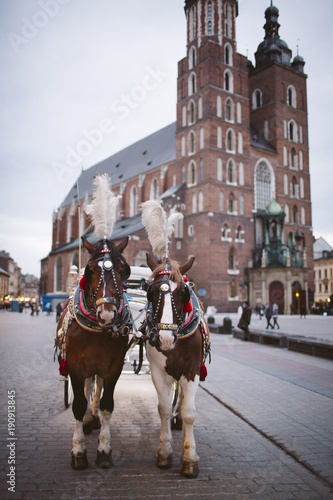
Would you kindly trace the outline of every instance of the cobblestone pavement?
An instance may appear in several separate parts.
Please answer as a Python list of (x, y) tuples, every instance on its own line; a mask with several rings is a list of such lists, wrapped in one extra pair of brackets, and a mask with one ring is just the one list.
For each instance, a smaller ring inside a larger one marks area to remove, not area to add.
[[(332, 457), (328, 454), (322, 457), (322, 446), (329, 443), (328, 429), (332, 414), (331, 378), (323, 374), (330, 370), (317, 359), (308, 364), (300, 359), (303, 355), (276, 349), (277, 359), (268, 346), (254, 346), (229, 337), (213, 335), (213, 362), (208, 368), (208, 378), (197, 391), (196, 441), (200, 458), (200, 474), (196, 480), (181, 479), (179, 461), (182, 434), (174, 430), (174, 464), (170, 470), (158, 470), (155, 465), (159, 434), (159, 420), (156, 407), (157, 399), (149, 375), (138, 376), (123, 374), (116, 388), (115, 407), (111, 422), (114, 468), (100, 471), (94, 464), (98, 437), (96, 431), (87, 438), (89, 469), (75, 473), (70, 466), (71, 441), (74, 424), (71, 408), (65, 410), (63, 404), (63, 384), (59, 381), (57, 365), (53, 360), (54, 316), (33, 317), (17, 313), (1, 313), (0, 320), (1, 403), (0, 407), (1, 475), (0, 499), (109, 499), (120, 500), (148, 498), (155, 499), (207, 499), (211, 498), (243, 500), (333, 499), (328, 476), (321, 470), (312, 471), (297, 460), (289, 450), (277, 445), (290, 438), (319, 456), (318, 460), (332, 465)], [(8, 391), (15, 391), (15, 440), (8, 435)], [(7, 462), (15, 456), (15, 492), (8, 491), (10, 466)], [(310, 386), (315, 373), (319, 373), (315, 383), (322, 391)]]

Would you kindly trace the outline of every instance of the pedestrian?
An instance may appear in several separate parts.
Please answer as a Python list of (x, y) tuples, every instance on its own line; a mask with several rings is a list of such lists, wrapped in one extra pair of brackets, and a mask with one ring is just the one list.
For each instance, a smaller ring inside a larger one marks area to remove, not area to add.
[(34, 314), (34, 304), (32, 300), (30, 303), (30, 304), (31, 313), (29, 314), (33, 316)]
[(272, 316), (272, 309), (269, 304), (266, 304), (265, 313), (265, 315), (267, 322), (266, 330), (267, 329), (269, 328), (269, 325), (273, 330), (273, 327), (270, 321)]
[(241, 317), (237, 326), (245, 332), (244, 340), (248, 340), (249, 328), (250, 320), (251, 322), (252, 309), (247, 300), (243, 304), (243, 309)]
[(281, 329), (280, 328), (277, 321), (278, 317), (278, 306), (275, 302), (273, 305), (272, 311), (273, 315), (272, 314), (273, 320), (273, 328), (274, 330), (276, 324), (277, 328), (277, 329)]
[(63, 308), (61, 302), (59, 302), (56, 307), (56, 322), (58, 322), (58, 320), (59, 320), (62, 313)]
[(301, 319), (303, 315), (304, 319), (306, 319), (306, 309), (305, 305), (301, 305), (301, 312), (300, 319)]
[(264, 315), (264, 311), (265, 309), (263, 304), (261, 304), (259, 310), (259, 318), (261, 321)]

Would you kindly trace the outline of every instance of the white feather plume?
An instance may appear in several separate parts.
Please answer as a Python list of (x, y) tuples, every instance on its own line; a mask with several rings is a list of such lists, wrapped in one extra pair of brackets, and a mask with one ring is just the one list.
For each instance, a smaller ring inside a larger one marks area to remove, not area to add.
[(111, 189), (109, 174), (97, 175), (95, 178), (93, 183), (94, 191), (92, 201), (86, 208), (86, 212), (93, 222), (95, 234), (100, 238), (110, 239), (111, 237), (116, 220), (117, 207), (119, 203), (120, 195), (115, 195)]
[(150, 200), (142, 203), (142, 221), (147, 233), (150, 244), (151, 244), (154, 255), (160, 260), (162, 260), (168, 256), (168, 247), (170, 243), (170, 239), (175, 230), (177, 221), (183, 219), (183, 214), (176, 212), (173, 213), (167, 218), (165, 210), (163, 209), (161, 200)]

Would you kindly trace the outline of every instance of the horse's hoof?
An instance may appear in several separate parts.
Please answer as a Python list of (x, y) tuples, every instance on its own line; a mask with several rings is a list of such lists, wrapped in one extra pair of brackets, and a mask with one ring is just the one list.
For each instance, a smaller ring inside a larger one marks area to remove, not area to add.
[(174, 430), (182, 430), (182, 423), (183, 423), (181, 418), (177, 416), (171, 419), (171, 429)]
[(88, 466), (87, 454), (86, 450), (82, 453), (80, 453), (76, 455), (72, 452), (71, 457), (71, 467), (75, 470), (83, 470), (87, 468)]
[(100, 468), (104, 469), (108, 469), (112, 467), (113, 466), (112, 457), (112, 451), (111, 449), (109, 453), (103, 452), (105, 451), (100, 452), (98, 449), (97, 452), (96, 465)]
[(181, 473), (184, 477), (189, 478), (195, 478), (198, 476), (199, 472), (198, 462), (182, 462), (182, 466)]
[(91, 422), (92, 428), (93, 430), (97, 430), (101, 428), (101, 425), (100, 420), (98, 416), (93, 415), (92, 418)]
[(169, 455), (165, 457), (161, 456), (163, 455), (158, 454), (157, 463), (157, 467), (161, 469), (169, 469), (172, 465), (172, 454)]

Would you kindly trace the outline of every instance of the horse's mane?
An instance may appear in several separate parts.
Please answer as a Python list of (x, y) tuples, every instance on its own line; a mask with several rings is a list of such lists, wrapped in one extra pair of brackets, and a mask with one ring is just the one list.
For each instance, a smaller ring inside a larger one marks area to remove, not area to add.
[[(169, 262), (171, 266), (172, 271), (170, 277), (170, 279), (178, 285), (183, 281), (183, 277), (180, 271), (180, 266), (178, 262), (174, 260), (170, 260)], [(166, 266), (165, 262), (161, 264), (152, 272), (152, 274), (150, 278), (153, 280), (163, 271), (165, 270)]]

